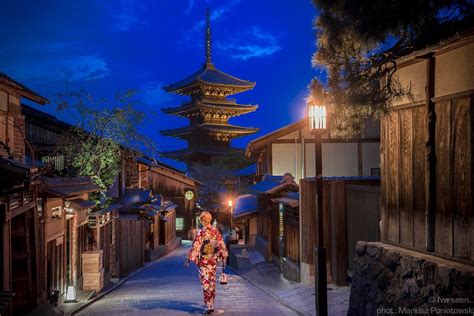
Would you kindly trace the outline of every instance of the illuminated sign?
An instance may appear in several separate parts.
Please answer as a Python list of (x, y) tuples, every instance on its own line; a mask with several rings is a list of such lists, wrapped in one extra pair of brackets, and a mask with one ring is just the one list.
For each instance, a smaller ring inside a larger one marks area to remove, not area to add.
[(185, 194), (185, 199), (188, 200), (192, 200), (194, 197), (194, 193), (191, 191), (186, 191)]

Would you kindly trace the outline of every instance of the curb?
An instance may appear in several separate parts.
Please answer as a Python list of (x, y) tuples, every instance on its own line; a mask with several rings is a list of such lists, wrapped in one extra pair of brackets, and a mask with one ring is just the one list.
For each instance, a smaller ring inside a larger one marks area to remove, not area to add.
[(298, 315), (302, 316), (306, 315), (304, 312), (284, 301), (270, 291), (264, 288), (257, 283), (252, 280), (248, 278), (231, 267), (227, 266), (226, 268), (229, 269), (237, 275), (238, 275), (252, 284), (266, 294), (286, 307), (294, 312)]
[(152, 262), (150, 262), (144, 265), (144, 266), (133, 272), (118, 282), (113, 286), (92, 299), (87, 301), (84, 305), (82, 305), (65, 315), (74, 315), (87, 307), (104, 296), (108, 294), (116, 289), (131, 278), (137, 275), (147, 269), (152, 265), (162, 260), (167, 256), (177, 251), (182, 248), (184, 247), (182, 246), (179, 247), (167, 253), (164, 253), (163, 256)]

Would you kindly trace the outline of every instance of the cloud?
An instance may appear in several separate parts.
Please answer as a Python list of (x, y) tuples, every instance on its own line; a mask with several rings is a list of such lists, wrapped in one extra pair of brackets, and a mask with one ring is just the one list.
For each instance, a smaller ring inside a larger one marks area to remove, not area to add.
[[(123, 32), (128, 31), (134, 27), (146, 26), (150, 23), (143, 18), (143, 14), (146, 10), (146, 6), (143, 1), (127, 0), (120, 0), (120, 4), (118, 5), (118, 13), (111, 13), (114, 19), (113, 28), (114, 31)], [(114, 11), (117, 10), (117, 5), (112, 5), (109, 9)]]
[(151, 106), (152, 108), (157, 109), (157, 105), (160, 105), (171, 100), (170, 95), (163, 90), (163, 82), (149, 82), (140, 89), (138, 91), (137, 95), (147, 106)]
[(189, 1), (188, 3), (188, 7), (185, 12), (185, 13), (189, 13), (192, 9), (194, 5), (194, 0), (187, 0)]
[(282, 49), (278, 42), (278, 40), (276, 36), (262, 30), (261, 28), (254, 26), (249, 31), (238, 34), (227, 44), (219, 42), (216, 44), (216, 48), (221, 50), (230, 52), (230, 56), (235, 59), (245, 60), (256, 57), (270, 56)]
[[(215, 9), (211, 10), (211, 18), (210, 16), (211, 21), (215, 21), (220, 19), (228, 12), (234, 7), (239, 4), (241, 0), (230, 0), (228, 3), (223, 6), (219, 7)], [(203, 29), (205, 25), (206, 21), (204, 18), (196, 23), (193, 29), (193, 31), (199, 31)]]
[[(73, 42), (52, 42), (48, 43), (31, 44), (24, 49), (20, 48), (19, 52), (4, 52), (5, 56), (0, 55), (0, 60), (4, 61), (9, 60), (9, 62), (4, 64), (0, 63), (0, 69), (10, 75), (30, 82), (49, 83), (74, 82), (92, 80), (102, 78), (108, 75), (109, 71), (106, 60), (98, 52), (92, 53), (85, 47), (79, 43)], [(10, 55), (10, 59), (3, 58)], [(16, 57), (12, 60), (11, 55)]]

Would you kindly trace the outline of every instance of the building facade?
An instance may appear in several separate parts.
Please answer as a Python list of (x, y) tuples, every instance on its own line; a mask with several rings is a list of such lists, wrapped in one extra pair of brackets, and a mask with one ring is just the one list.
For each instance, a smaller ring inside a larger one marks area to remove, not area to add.
[[(288, 172), (292, 174), (297, 182), (301, 179), (315, 176), (315, 153), (314, 138), (309, 131), (307, 118), (281, 128), (249, 142), (246, 149), (246, 157), (256, 162), (257, 175), (262, 176), (266, 174), (280, 176)], [(365, 132), (357, 138), (346, 140), (331, 138), (330, 132), (322, 136), (322, 164), (323, 176), (327, 177), (352, 176), (358, 177), (379, 176), (380, 168), (380, 126), (378, 122), (368, 121), (365, 128)]]
[(0, 305), (0, 314), (8, 315), (11, 311), (16, 312), (33, 308), (41, 301), (44, 296), (41, 274), (41, 238), (39, 234), (40, 220), (36, 201), (37, 197), (37, 184), (35, 177), (38, 172), (38, 168), (25, 162), (27, 147), (25, 136), (25, 124), (24, 117), (21, 113), (21, 99), (25, 98), (43, 105), (49, 101), (7, 75), (0, 73), (0, 242), (2, 246), (0, 253), (0, 292), (11, 293), (7, 303)]

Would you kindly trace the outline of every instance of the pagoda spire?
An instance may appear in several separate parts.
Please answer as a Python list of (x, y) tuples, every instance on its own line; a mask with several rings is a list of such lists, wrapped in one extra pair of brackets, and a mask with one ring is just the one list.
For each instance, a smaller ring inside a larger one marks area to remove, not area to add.
[(210, 21), (211, 19), (210, 10), (211, 9), (207, 8), (206, 17), (206, 21), (205, 40), (205, 48), (206, 62), (207, 66), (212, 64), (211, 55), (212, 46), (211, 29)]

